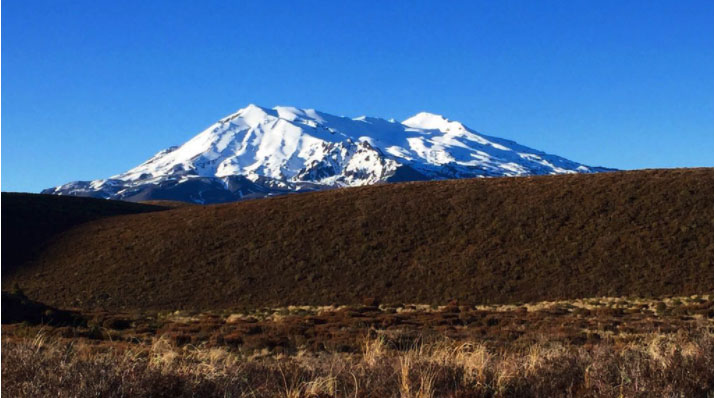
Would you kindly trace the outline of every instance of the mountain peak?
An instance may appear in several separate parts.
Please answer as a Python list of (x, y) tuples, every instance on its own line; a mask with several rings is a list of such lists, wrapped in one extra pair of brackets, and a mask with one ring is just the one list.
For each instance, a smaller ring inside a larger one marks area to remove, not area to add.
[(232, 114), (220, 119), (219, 123), (226, 123), (240, 117), (249, 125), (256, 125), (262, 122), (268, 115), (277, 116), (276, 111), (269, 108), (262, 107), (251, 103), (245, 107), (240, 109)]
[(428, 112), (420, 112), (415, 115), (409, 118), (401, 123), (407, 126), (416, 128), (442, 130), (451, 122), (448, 119), (441, 115)]
[(245, 107), (239, 110), (238, 112), (244, 114), (244, 113), (259, 112), (265, 112), (269, 110), (271, 108), (267, 108), (256, 105), (252, 103), (250, 103)]
[(235, 113), (245, 118), (248, 117), (255, 117), (257, 116), (264, 117), (271, 114), (275, 115), (277, 113), (273, 109), (259, 106), (252, 103)]

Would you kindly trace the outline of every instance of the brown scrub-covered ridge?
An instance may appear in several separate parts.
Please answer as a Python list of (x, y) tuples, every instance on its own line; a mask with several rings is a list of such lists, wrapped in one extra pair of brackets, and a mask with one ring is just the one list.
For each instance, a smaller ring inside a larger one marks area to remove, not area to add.
[(112, 216), (164, 210), (164, 206), (117, 201), (110, 201), (94, 198), (42, 195), (23, 193), (14, 193), (2, 192), (2, 273), (3, 277), (13, 272), (17, 267), (34, 258), (53, 237), (77, 225), (94, 220)]
[[(601, 296), (657, 296), (703, 294), (713, 290), (713, 168), (650, 170), (579, 175), (454, 180), (393, 184), (292, 195), (211, 206), (190, 206), (138, 214), (119, 215), (87, 221), (55, 234), (41, 246), (24, 243), (37, 251), (6, 272), (7, 261), (3, 253), (3, 290), (17, 284), (31, 298), (53, 306), (116, 309), (206, 309), (293, 305), (356, 304), (371, 296), (384, 303), (413, 303), (444, 304), (452, 300), (467, 304), (508, 303)], [(62, 200), (85, 200), (78, 198), (3, 196), (3, 250), (7, 233), (33, 238), (32, 229), (52, 228), (53, 223), (41, 219), (6, 221), (6, 208), (29, 206), (53, 208)]]

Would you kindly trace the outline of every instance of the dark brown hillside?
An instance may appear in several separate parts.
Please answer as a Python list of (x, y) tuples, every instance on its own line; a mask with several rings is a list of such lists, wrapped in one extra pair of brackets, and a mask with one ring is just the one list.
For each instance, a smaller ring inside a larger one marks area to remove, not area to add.
[[(466, 303), (509, 302), (596, 296), (648, 296), (702, 294), (713, 291), (713, 169), (678, 169), (522, 178), (478, 179), (412, 183), (346, 189), (211, 206), (189, 206), (168, 211), (112, 217), (83, 224), (57, 236), (35, 261), (2, 281), (4, 289), (17, 281), (28, 297), (55, 306), (93, 306), (164, 309), (246, 307), (297, 304), (355, 303), (374, 296), (385, 302), (445, 303), (454, 298)], [(3, 223), (3, 233), (13, 229)]]
[(166, 200), (149, 200), (147, 201), (141, 201), (137, 203), (139, 203), (151, 205), (160, 206), (167, 208), (173, 208), (191, 206), (197, 206), (198, 204), (186, 202)]
[(165, 210), (165, 207), (147, 205), (120, 201), (99, 199), (23, 193), (12, 193), (2, 192), (2, 273), (3, 277), (11, 272), (40, 251), (43, 244), (59, 233), (79, 224), (109, 216), (140, 213), (152, 211)]

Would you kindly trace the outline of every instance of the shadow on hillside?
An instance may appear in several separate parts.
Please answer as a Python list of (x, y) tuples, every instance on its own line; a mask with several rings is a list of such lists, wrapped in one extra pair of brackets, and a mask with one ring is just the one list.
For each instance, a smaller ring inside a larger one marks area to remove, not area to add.
[(8, 276), (39, 253), (44, 245), (56, 235), (80, 224), (101, 218), (113, 216), (164, 210), (168, 207), (100, 199), (23, 193), (12, 193), (2, 192), (2, 277)]

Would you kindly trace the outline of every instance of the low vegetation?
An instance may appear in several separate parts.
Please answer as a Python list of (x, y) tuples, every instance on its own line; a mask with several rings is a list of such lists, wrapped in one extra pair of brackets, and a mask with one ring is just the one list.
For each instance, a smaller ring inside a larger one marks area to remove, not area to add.
[(108, 201), (103, 199), (2, 192), (2, 267), (2, 275), (3, 279), (27, 262), (32, 260), (53, 237), (76, 226), (95, 220), (113, 216), (142, 213), (163, 210), (167, 208), (163, 206), (116, 201)]
[(303, 398), (354, 397), (447, 398), (512, 397), (713, 397), (713, 202), (713, 169), (686, 169), (539, 177), (425, 182), (347, 189), (211, 206), (154, 206), (87, 199), (3, 194), (3, 243), (3, 250), (2, 393), (7, 396), (105, 397), (270, 397)]
[(298, 306), (260, 309), (246, 313), (220, 312), (107, 313), (87, 312), (81, 314), (86, 321), (71, 325), (35, 325), (29, 322), (3, 325), (2, 356), (2, 393), (8, 396), (108, 397), (133, 396), (162, 397), (196, 396), (215, 397), (590, 397), (713, 396), (713, 297), (697, 295), (650, 300), (610, 297), (516, 305), (467, 306), (452, 303), (442, 306), (418, 305), (388, 306), (366, 300), (364, 305), (333, 307)]
[(19, 340), (4, 339), (2, 345), (2, 394), (9, 396), (102, 397), (142, 396), (151, 397), (421, 397), (590, 397), (713, 396), (713, 330), (701, 329), (687, 333), (646, 335), (627, 345), (606, 341), (587, 347), (577, 347), (556, 343), (538, 343), (521, 350), (502, 349), (492, 350), (481, 344), (448, 340), (419, 344), (404, 350), (395, 350), (379, 338), (365, 341), (363, 350), (358, 354), (330, 352), (302, 352), (289, 356), (279, 354), (260, 357), (249, 357), (219, 348), (188, 347), (178, 348), (159, 338), (147, 349), (107, 349), (99, 352), (95, 346), (45, 339), (41, 333), (34, 339)]
[[(556, 176), (438, 181), (353, 188), (210, 206), (188, 206), (169, 210), (104, 218), (88, 222), (56, 235), (36, 256), (2, 279), (4, 290), (17, 282), (30, 298), (58, 307), (153, 310), (251, 308), (266, 306), (358, 304), (366, 297), (375, 297), (386, 303), (423, 303), (441, 305), (455, 299), (465, 304), (507, 303), (603, 296), (629, 296), (652, 297), (699, 294), (713, 290), (713, 169), (674, 169)], [(9, 227), (3, 222), (3, 237), (33, 226), (21, 220)]]

